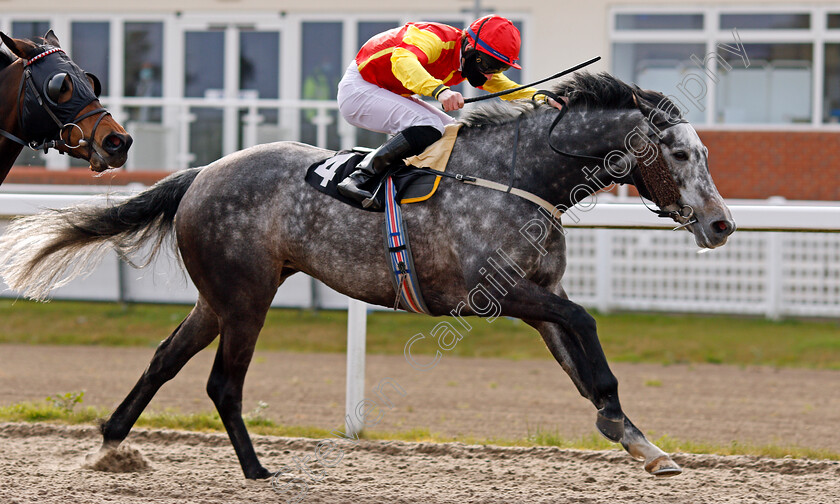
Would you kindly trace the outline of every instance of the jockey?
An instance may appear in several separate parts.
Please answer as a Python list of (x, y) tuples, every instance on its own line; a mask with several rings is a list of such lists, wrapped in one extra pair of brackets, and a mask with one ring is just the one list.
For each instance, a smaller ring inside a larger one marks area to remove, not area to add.
[[(492, 93), (520, 86), (501, 73), (510, 68), (522, 68), (517, 64), (521, 43), (519, 30), (507, 18), (492, 15), (476, 20), (465, 30), (434, 22), (410, 23), (374, 36), (364, 44), (338, 84), (338, 103), (341, 114), (351, 124), (360, 128), (394, 135), (362, 161), (356, 170), (338, 185), (340, 194), (364, 202), (365, 206), (376, 205), (370, 192), (361, 186), (410, 155), (418, 154), (441, 137), (446, 125), (455, 121), (452, 117), (421, 99), (417, 95), (429, 96), (437, 100), (447, 112), (461, 109), (464, 105), (463, 95), (449, 88), (466, 80), (473, 86)], [(532, 98), (537, 91), (532, 87), (501, 96), (506, 100)], [(563, 106), (544, 96), (547, 102), (559, 109)]]

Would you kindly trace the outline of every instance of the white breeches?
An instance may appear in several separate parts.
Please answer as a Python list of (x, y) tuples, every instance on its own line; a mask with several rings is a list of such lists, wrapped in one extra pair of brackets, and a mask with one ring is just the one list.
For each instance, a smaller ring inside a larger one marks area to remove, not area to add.
[(348, 67), (338, 86), (337, 100), (341, 114), (349, 123), (357, 127), (372, 131), (395, 134), (413, 126), (431, 126), (443, 133), (445, 125), (453, 123), (454, 119), (441, 110), (415, 96), (405, 97), (382, 88), (363, 79), (354, 60)]

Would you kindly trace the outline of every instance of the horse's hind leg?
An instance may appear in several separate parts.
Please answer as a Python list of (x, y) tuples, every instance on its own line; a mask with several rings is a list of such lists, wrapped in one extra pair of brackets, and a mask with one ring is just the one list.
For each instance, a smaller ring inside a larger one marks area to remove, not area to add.
[(192, 356), (212, 342), (219, 333), (218, 318), (200, 297), (195, 307), (170, 336), (160, 343), (149, 365), (129, 394), (100, 428), (103, 435), (103, 449), (114, 448), (125, 438), (142, 412), (162, 385), (174, 377)]
[(242, 416), (242, 402), (244, 381), (254, 350), (256, 342), (263, 325), (272, 297), (268, 295), (264, 304), (251, 299), (242, 304), (239, 310), (232, 307), (226, 307), (226, 313), (221, 315), (221, 338), (207, 386), (207, 393), (214, 402), (240, 462), (245, 477), (251, 479), (267, 478), (271, 476), (270, 472), (260, 464)]

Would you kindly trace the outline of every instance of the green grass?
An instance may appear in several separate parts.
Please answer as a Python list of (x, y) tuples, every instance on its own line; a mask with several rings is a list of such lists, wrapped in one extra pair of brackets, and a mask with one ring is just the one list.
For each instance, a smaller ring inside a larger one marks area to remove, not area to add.
[[(621, 448), (596, 434), (573, 439), (566, 438), (554, 432), (537, 428), (525, 438), (518, 439), (459, 437), (444, 436), (430, 432), (426, 429), (416, 429), (404, 431), (365, 431), (360, 438), (374, 440), (394, 440), (414, 442), (461, 442), (467, 444), (528, 447), (535, 446), (554, 446), (566, 449), (607, 450)], [(730, 455), (751, 455), (776, 458), (790, 457), (801, 458), (840, 460), (840, 453), (794, 446), (768, 445), (754, 445), (735, 442), (727, 445), (693, 442), (664, 436), (657, 438), (651, 437), (653, 442), (668, 453), (692, 453)], [(80, 407), (71, 409), (59, 407), (51, 401), (23, 402), (0, 408), (0, 422), (47, 422), (63, 424), (96, 424), (109, 413), (104, 408)], [(205, 432), (223, 432), (224, 428), (216, 412), (185, 414), (170, 411), (152, 413), (144, 412), (136, 423), (137, 427)], [(313, 427), (281, 425), (267, 418), (250, 418), (246, 415), (246, 422), (250, 432), (256, 434), (317, 439), (335, 438), (330, 430)], [(344, 432), (343, 426), (336, 426), (337, 430)]]
[[(778, 322), (757, 318), (718, 316), (621, 313), (606, 315), (595, 313), (601, 342), (610, 362), (703, 363), (840, 369), (840, 321), (783, 320)], [(0, 343), (9, 342), (35, 344), (139, 346), (154, 346), (167, 336), (189, 312), (192, 307), (180, 305), (93, 303), (57, 301), (45, 304), (24, 301), (0, 300)], [(402, 355), (407, 341), (417, 333), (428, 336), (412, 347), (413, 354), (432, 354), (437, 349), (429, 334), (436, 324), (447, 320), (465, 337), (447, 354), (469, 357), (499, 357), (513, 359), (551, 359), (538, 334), (521, 321), (501, 318), (489, 324), (485, 319), (467, 318), (473, 329), (465, 332), (455, 319), (389, 312), (371, 312), (368, 318), (367, 352), (374, 354)], [(257, 349), (305, 352), (343, 353), (346, 348), (346, 311), (276, 309), (270, 310)]]

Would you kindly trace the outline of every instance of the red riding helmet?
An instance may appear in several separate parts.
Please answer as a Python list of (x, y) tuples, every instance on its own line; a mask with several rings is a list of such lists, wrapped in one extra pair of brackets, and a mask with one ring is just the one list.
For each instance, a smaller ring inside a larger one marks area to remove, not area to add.
[(472, 47), (514, 68), (522, 69), (518, 62), (521, 43), (520, 32), (509, 19), (495, 15), (489, 15), (475, 21), (468, 28), (466, 34), (469, 42)]

